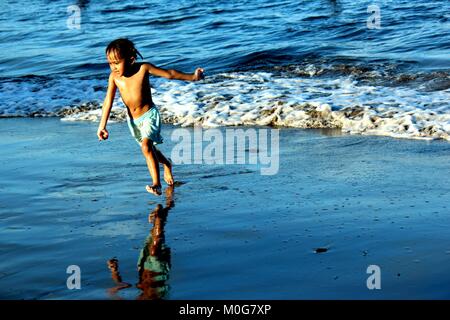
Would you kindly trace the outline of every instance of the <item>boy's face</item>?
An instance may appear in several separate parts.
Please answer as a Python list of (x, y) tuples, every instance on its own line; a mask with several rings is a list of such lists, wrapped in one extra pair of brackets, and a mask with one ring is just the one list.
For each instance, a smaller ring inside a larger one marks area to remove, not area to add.
[(126, 62), (124, 58), (120, 58), (115, 52), (110, 52), (107, 57), (108, 62), (112, 72), (113, 72), (119, 77), (124, 75)]

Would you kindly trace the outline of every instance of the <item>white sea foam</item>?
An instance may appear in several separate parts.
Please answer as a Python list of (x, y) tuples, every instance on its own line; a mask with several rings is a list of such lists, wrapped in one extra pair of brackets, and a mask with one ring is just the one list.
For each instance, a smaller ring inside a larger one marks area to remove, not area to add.
[(51, 79), (35, 78), (6, 81), (0, 82), (1, 101), (0, 110), (0, 116), (4, 117), (11, 116), (53, 116), (60, 110), (64, 108), (73, 108), (87, 102), (94, 101), (99, 101), (104, 98), (105, 88), (105, 81), (93, 80), (67, 79), (61, 79), (57, 78)]
[[(411, 87), (394, 86), (390, 87), (363, 85), (350, 77), (334, 78), (285, 77), (266, 72), (235, 72), (214, 75), (201, 82), (168, 81), (164, 79), (152, 79), (152, 90), (153, 98), (160, 110), (165, 122), (183, 126), (200, 125), (204, 127), (247, 125), (264, 125), (306, 128), (341, 128), (343, 132), (372, 135), (382, 135), (405, 138), (450, 140), (450, 89), (427, 92)], [(60, 115), (64, 121), (99, 121), (101, 114), (100, 105), (106, 90), (104, 81), (92, 80), (54, 80), (38, 84), (29, 84), (22, 82), (2, 83), (3, 104), (1, 110), (2, 116), (19, 115)], [(126, 113), (122, 103), (116, 98), (112, 112), (113, 120), (121, 121), (125, 119)]]

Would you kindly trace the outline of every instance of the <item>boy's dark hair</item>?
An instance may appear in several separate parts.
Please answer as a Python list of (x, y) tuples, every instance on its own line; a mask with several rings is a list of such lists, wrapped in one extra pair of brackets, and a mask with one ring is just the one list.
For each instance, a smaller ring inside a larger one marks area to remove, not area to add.
[(143, 57), (135, 47), (133, 42), (131, 40), (124, 38), (120, 38), (115, 40), (110, 43), (109, 44), (106, 49), (106, 55), (113, 53), (118, 54), (119, 58), (123, 58), (126, 60), (133, 58), (136, 59), (138, 54), (143, 60)]

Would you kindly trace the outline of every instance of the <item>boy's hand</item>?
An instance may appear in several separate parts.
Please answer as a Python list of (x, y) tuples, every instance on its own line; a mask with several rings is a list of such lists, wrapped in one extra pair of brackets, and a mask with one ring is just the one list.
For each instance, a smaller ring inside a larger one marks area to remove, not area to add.
[(198, 81), (204, 79), (204, 69), (200, 68), (197, 68), (194, 73), (193, 80), (194, 81)]
[(97, 134), (97, 135), (99, 139), (100, 140), (104, 140), (108, 139), (109, 134), (106, 128), (102, 129), (98, 129)]

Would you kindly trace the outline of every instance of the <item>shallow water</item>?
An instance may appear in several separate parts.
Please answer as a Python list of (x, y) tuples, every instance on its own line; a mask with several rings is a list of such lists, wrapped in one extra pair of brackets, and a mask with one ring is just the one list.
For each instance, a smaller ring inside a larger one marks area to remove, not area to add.
[[(199, 164), (175, 166), (175, 179), (181, 182), (169, 199), (150, 196), (144, 190), (148, 175), (144, 160), (123, 123), (111, 124), (110, 141), (100, 143), (95, 140), (96, 124), (80, 122), (62, 122), (57, 119), (3, 119), (0, 127), (2, 156), (0, 160), (0, 226), (3, 230), (0, 236), (0, 298), (8, 299), (136, 299), (161, 297), (167, 299), (409, 299), (447, 299), (450, 281), (447, 273), (450, 261), (448, 205), (450, 186), (443, 172), (449, 172), (449, 147), (447, 142), (409, 141), (389, 138), (344, 135), (331, 131), (288, 129), (280, 130), (280, 172), (273, 176), (260, 175), (259, 165), (215, 165)], [(163, 283), (147, 278), (147, 291), (135, 286), (140, 282), (138, 264), (141, 251), (148, 246), (149, 235), (158, 240), (154, 248), (166, 248), (151, 265), (167, 266)], [(369, 291), (366, 286), (367, 267), (373, 263), (382, 269), (382, 290)], [(66, 269), (70, 264), (81, 267), (81, 290), (68, 290)], [(117, 258), (122, 282), (132, 286), (117, 291), (106, 261)], [(175, 127), (165, 125), (163, 133), (166, 139), (160, 150), (169, 155), (175, 143), (169, 138)], [(159, 204), (167, 210), (156, 224), (147, 217)], [(325, 253), (315, 253), (316, 248), (327, 248)]]

